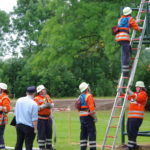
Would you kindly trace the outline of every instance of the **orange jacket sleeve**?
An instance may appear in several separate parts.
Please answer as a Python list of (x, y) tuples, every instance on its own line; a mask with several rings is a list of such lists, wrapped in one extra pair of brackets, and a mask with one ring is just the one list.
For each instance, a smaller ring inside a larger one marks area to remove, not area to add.
[(140, 92), (137, 97), (136, 100), (138, 102), (143, 102), (143, 103), (147, 101), (148, 97), (146, 93), (147, 92)]
[(10, 107), (11, 109), (10, 105), (10, 101), (8, 97), (7, 97), (3, 99), (2, 104), (2, 111), (7, 113), (10, 112)]
[(130, 26), (131, 27), (135, 30), (140, 30), (139, 26), (138, 25), (133, 17), (131, 17), (130, 20), (129, 24)]
[(91, 114), (95, 114), (96, 113), (95, 110), (95, 105), (94, 100), (92, 94), (90, 94), (89, 96), (88, 94), (87, 100), (87, 104), (89, 108)]
[(139, 92), (141, 93), (136, 94), (138, 93), (134, 93), (133, 95), (129, 95), (128, 98), (128, 100), (135, 99), (137, 102), (142, 103), (146, 103), (146, 102), (148, 98), (147, 94), (145, 93), (147, 92)]
[(38, 97), (35, 97), (34, 100), (37, 104), (38, 105), (40, 105)]

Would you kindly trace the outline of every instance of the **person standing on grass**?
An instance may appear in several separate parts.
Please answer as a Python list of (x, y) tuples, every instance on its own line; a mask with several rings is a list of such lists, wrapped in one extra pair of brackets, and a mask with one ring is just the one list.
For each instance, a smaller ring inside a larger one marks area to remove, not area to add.
[(33, 86), (29, 87), (28, 87), (26, 91), (27, 96), (19, 98), (16, 103), (15, 110), (16, 124), (17, 140), (15, 148), (15, 150), (22, 150), (23, 144), (25, 140), (25, 144), (26, 150), (32, 150), (34, 138), (35, 138), (35, 134), (37, 133), (37, 129), (38, 113), (38, 106), (34, 100), (33, 100), (36, 93), (36, 88)]
[(80, 137), (80, 149), (82, 150), (86, 150), (87, 148), (87, 142), (89, 138), (89, 144), (90, 150), (96, 150), (96, 131), (95, 122), (97, 122), (97, 119), (95, 109), (95, 103), (93, 97), (93, 96), (90, 92), (89, 84), (85, 83), (87, 82), (82, 82), (79, 86), (79, 87), (81, 94), (78, 99), (77, 101), (79, 101), (80, 105), (79, 111), (80, 117), (81, 128)]
[(37, 103), (39, 107), (38, 116), (38, 142), (40, 150), (50, 150), (54, 149), (52, 147), (52, 125), (51, 110), (54, 106), (54, 104), (52, 100), (48, 94), (47, 93), (46, 89), (44, 85), (41, 85), (37, 86), (37, 93), (38, 93), (37, 95), (34, 99), (36, 103)]
[(142, 81), (137, 81), (135, 86), (136, 88), (136, 92), (132, 92), (129, 88), (128, 93), (128, 99), (130, 102), (128, 114), (127, 126), (128, 140), (128, 147), (124, 150), (137, 150), (138, 148), (137, 143), (136, 145), (136, 140), (138, 132), (143, 120), (144, 116), (144, 112), (146, 103), (148, 98), (145, 88), (144, 82)]
[(4, 83), (0, 83), (0, 150), (4, 150), (5, 149), (4, 138), (4, 134), (5, 126), (8, 122), (8, 119), (7, 114), (10, 110), (10, 100), (8, 96), (7, 85)]

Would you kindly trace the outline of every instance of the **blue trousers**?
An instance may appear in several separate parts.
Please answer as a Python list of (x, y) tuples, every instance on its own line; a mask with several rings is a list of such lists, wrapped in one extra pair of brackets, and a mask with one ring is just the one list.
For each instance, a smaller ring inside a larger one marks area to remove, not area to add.
[(4, 139), (4, 135), (5, 125), (0, 125), (0, 149), (5, 149)]
[(46, 149), (44, 148), (48, 149), (51, 149), (52, 147), (52, 120), (50, 117), (48, 120), (40, 119), (38, 121), (38, 140), (39, 148), (42, 149)]
[(137, 146), (136, 141), (137, 135), (140, 127), (142, 123), (143, 119), (137, 118), (128, 118), (127, 122), (127, 126), (128, 140), (128, 148), (131, 150), (135, 148)]
[(119, 43), (122, 47), (122, 54), (121, 52), (122, 56), (121, 55), (122, 68), (123, 76), (129, 76), (129, 66), (131, 53), (131, 49), (130, 42), (128, 41), (120, 41)]
[(80, 118), (81, 127), (80, 138), (80, 149), (82, 150), (86, 150), (87, 146), (87, 142), (89, 138), (89, 144), (90, 150), (96, 150), (96, 131), (95, 122), (94, 122), (92, 117), (90, 116), (83, 116), (81, 117)]

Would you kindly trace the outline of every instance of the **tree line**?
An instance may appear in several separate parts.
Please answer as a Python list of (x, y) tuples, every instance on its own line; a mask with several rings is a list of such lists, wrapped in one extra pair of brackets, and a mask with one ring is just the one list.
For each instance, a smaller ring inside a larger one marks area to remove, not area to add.
[[(121, 69), (120, 60), (120, 49), (119, 45), (115, 43), (114, 38), (111, 33), (111, 27), (116, 25), (118, 17), (120, 14), (120, 6), (136, 6), (139, 4), (140, 0), (133, 1), (131, 5), (130, 0), (70, 0), (52, 0), (54, 1), (46, 0), (18, 0), (17, 5), (10, 14), (0, 10), (0, 27), (2, 32), (0, 34), (0, 53), (2, 57), (8, 54), (13, 56), (9, 59), (1, 59), (0, 64), (0, 81), (6, 82), (9, 86), (10, 94), (20, 97), (25, 94), (25, 86), (44, 84), (47, 88), (51, 96), (58, 97), (71, 96), (75, 96), (79, 95), (78, 86), (80, 82), (85, 81), (89, 83), (93, 94), (96, 96), (114, 96), (116, 93), (116, 88), (120, 74)], [(149, 63), (149, 51), (145, 51), (143, 46), (143, 49), (138, 66), (135, 78), (135, 80), (143, 80), (148, 88), (150, 84), (149, 78), (150, 72), (147, 67)], [(19, 57), (20, 54), (23, 57)]]

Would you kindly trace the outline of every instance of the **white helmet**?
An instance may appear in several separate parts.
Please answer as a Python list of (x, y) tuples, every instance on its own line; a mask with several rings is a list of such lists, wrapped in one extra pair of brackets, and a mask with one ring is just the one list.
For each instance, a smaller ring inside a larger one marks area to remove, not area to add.
[(85, 82), (82, 82), (79, 86), (80, 91), (81, 93), (86, 90), (89, 86), (90, 85)]
[(137, 81), (135, 87), (145, 87), (145, 86), (143, 81)]
[(129, 7), (125, 7), (123, 10), (123, 15), (126, 15), (124, 16), (131, 14), (132, 13), (132, 9)]
[(4, 90), (7, 90), (7, 84), (3, 83), (0, 83), (0, 88)]
[(41, 85), (37, 86), (37, 93), (41, 92), (44, 88), (45, 90), (45, 86), (44, 85)]

